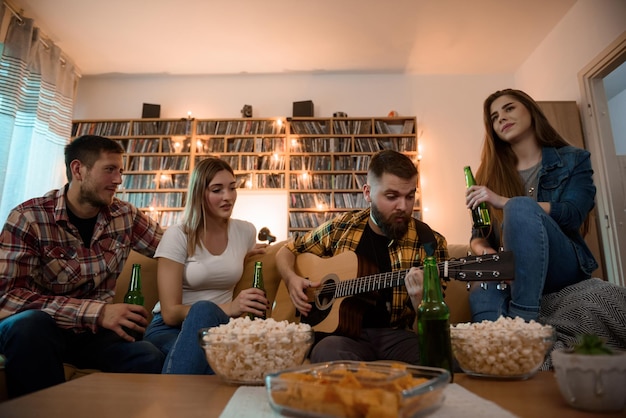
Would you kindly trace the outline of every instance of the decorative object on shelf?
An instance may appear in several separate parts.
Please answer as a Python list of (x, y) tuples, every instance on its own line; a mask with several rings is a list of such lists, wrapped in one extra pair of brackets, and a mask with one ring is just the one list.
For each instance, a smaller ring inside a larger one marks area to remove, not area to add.
[(388, 113), (388, 117), (397, 117), (399, 116), (397, 111), (393, 110), (392, 110)]
[(142, 118), (159, 118), (160, 116), (160, 106), (159, 104), (155, 104), (143, 103), (142, 114)]
[(253, 112), (252, 105), (249, 105), (245, 104), (242, 109), (241, 111), (242, 117), (246, 118), (250, 118), (253, 116)]
[(306, 100), (308, 101), (303, 101), (293, 102), (293, 117), (314, 117), (314, 103), (310, 100)]
[(194, 119), (192, 117), (192, 113), (193, 112), (189, 111), (187, 112), (187, 116), (185, 128), (185, 133), (188, 137), (189, 136), (191, 135), (192, 125)]
[(346, 118), (348, 117), (347, 113), (339, 111), (340, 112), (337, 112), (333, 113), (333, 117), (338, 118)]

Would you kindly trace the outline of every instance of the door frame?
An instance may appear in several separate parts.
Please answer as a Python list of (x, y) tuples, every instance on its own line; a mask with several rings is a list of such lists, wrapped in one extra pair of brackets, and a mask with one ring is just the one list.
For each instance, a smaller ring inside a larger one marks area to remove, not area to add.
[(626, 60), (626, 31), (584, 68), (580, 71), (578, 75), (581, 92), (581, 113), (588, 149), (591, 153), (591, 158), (594, 169), (594, 181), (598, 190), (596, 201), (598, 213), (598, 227), (601, 235), (607, 279), (611, 283), (626, 286), (626, 279), (624, 275), (624, 261), (621, 257), (618, 236), (617, 219), (613, 206), (609, 179), (619, 175), (619, 170), (616, 174), (614, 170), (619, 168), (616, 160), (607, 164), (615, 153), (612, 131), (609, 118), (605, 117), (608, 113), (608, 104), (602, 80)]

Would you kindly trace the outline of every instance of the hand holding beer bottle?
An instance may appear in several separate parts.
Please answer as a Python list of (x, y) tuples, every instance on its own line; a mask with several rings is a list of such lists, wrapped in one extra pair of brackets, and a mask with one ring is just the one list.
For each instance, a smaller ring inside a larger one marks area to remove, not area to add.
[[(473, 223), (473, 228), (478, 229), (487, 229), (491, 227), (491, 223), (489, 211), (486, 203), (482, 201), (476, 208), (471, 210), (471, 212)], [(465, 166), (464, 168), (466, 187), (467, 188), (477, 184), (476, 183), (470, 166)]]
[[(265, 292), (262, 269), (262, 261), (256, 261), (255, 266), (253, 280), (252, 287), (259, 289)], [(252, 319), (258, 317), (262, 319), (266, 319), (267, 317), (266, 311), (264, 311), (263, 315), (259, 316), (249, 313), (248, 316)]]
[[(144, 306), (144, 297), (142, 293), (141, 286), (141, 264), (133, 264), (132, 270), (131, 277), (128, 290), (124, 297), (124, 303), (132, 304), (137, 305)], [(143, 334), (136, 331), (127, 329), (125, 327), (125, 331), (130, 335), (137, 341), (142, 340)]]

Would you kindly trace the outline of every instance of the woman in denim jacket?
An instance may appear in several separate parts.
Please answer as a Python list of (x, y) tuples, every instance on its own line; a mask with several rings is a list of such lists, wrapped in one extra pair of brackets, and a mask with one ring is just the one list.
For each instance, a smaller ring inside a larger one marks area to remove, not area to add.
[(484, 101), (484, 120), (486, 131), (480, 165), (476, 174), (477, 185), (466, 189), (466, 201), (468, 208), (475, 208), (484, 201), (488, 204), (493, 226), (488, 231), (473, 229), (470, 244), (474, 254), (495, 253), (499, 246), (514, 253), (516, 262), (514, 279), (506, 289), (490, 284), (473, 287), (469, 296), (473, 321), (494, 320), (500, 316), (521, 317), (527, 321), (538, 319), (542, 295), (558, 291), (567, 286), (589, 278), (598, 265), (580, 233), (587, 230), (589, 213), (594, 206), (595, 190), (589, 152), (569, 145), (550, 124), (536, 102), (523, 91), (508, 89), (493, 93)]

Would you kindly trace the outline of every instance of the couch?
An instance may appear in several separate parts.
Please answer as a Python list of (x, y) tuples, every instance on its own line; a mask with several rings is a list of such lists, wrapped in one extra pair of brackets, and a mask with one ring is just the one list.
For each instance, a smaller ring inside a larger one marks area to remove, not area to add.
[[(255, 261), (263, 261), (264, 283), (268, 299), (276, 304), (292, 306), (287, 294), (280, 292), (278, 301), (276, 299), (281, 279), (277, 271), (275, 260), (275, 254), (287, 241), (282, 241), (269, 246), (265, 254), (253, 256), (247, 260), (242, 277), (235, 289), (235, 295), (251, 285)], [(156, 278), (157, 268), (157, 261), (132, 251), (118, 280), (114, 302), (121, 302), (127, 289), (131, 274), (132, 265), (137, 263), (142, 265), (142, 290), (144, 295), (146, 308), (150, 311), (158, 299)], [(453, 280), (448, 283), (445, 293), (445, 298), (451, 312), (450, 323), (468, 322), (471, 316), (469, 307), (468, 294), (465, 282)], [(91, 369), (79, 369), (69, 364), (65, 364), (66, 380), (77, 378), (96, 371)], [(469, 246), (465, 245), (449, 245), (449, 255), (453, 258), (466, 257)], [(4, 371), (0, 362), (0, 401), (7, 399), (6, 386)], [(286, 316), (278, 319), (292, 319)]]

